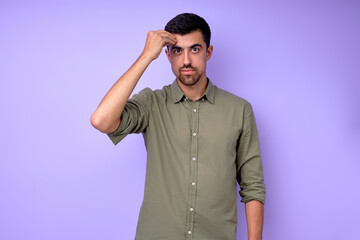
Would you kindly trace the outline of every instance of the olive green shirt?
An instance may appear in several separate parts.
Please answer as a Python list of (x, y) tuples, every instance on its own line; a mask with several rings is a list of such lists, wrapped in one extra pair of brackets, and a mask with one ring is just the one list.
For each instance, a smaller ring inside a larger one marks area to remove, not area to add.
[(263, 182), (263, 172), (257, 131), (254, 116), (251, 105), (245, 100), (230, 93), (215, 87), (209, 79), (204, 97), (196, 101), (189, 100), (184, 94), (175, 80), (171, 85), (165, 86), (160, 90), (145, 89), (128, 100), (124, 109), (120, 126), (114, 133), (108, 135), (115, 145), (128, 134), (142, 132), (147, 150), (147, 164), (144, 197), (139, 216), (135, 240), (236, 240), (237, 215), (236, 206), (236, 179), (239, 183), (242, 202), (247, 202), (254, 199), (264, 203), (265, 197), (265, 186)]

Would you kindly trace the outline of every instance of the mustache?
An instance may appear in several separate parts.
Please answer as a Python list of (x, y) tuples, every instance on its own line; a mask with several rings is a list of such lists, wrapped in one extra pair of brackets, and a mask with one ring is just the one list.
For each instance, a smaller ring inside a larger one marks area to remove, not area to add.
[(180, 71), (184, 69), (186, 69), (189, 70), (187, 69), (195, 70), (197, 69), (190, 64), (186, 65), (184, 64), (180, 69)]

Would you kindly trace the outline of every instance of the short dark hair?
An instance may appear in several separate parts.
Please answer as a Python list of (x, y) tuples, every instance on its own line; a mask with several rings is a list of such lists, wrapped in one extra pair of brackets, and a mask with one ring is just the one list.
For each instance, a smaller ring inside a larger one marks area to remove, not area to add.
[(210, 28), (206, 21), (201, 17), (195, 14), (189, 13), (183, 13), (176, 16), (168, 22), (166, 26), (165, 25), (165, 30), (171, 33), (173, 33), (183, 35), (190, 33), (196, 30), (200, 30), (202, 33), (204, 42), (206, 43), (206, 47), (210, 47), (210, 43), (211, 33)]

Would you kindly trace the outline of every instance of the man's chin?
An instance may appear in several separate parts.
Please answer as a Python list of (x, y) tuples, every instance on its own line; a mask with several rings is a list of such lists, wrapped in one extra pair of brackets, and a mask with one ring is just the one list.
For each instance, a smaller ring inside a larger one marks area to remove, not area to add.
[(197, 83), (198, 83), (200, 78), (187, 77), (183, 76), (179, 76), (178, 78), (181, 83), (186, 86), (193, 86)]

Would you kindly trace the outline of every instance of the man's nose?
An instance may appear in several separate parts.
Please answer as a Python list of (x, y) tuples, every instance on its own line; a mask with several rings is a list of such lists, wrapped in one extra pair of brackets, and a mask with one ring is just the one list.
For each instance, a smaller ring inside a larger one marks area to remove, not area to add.
[(184, 60), (183, 64), (185, 65), (187, 65), (191, 64), (191, 56), (189, 51), (184, 51), (184, 57), (183, 62)]

